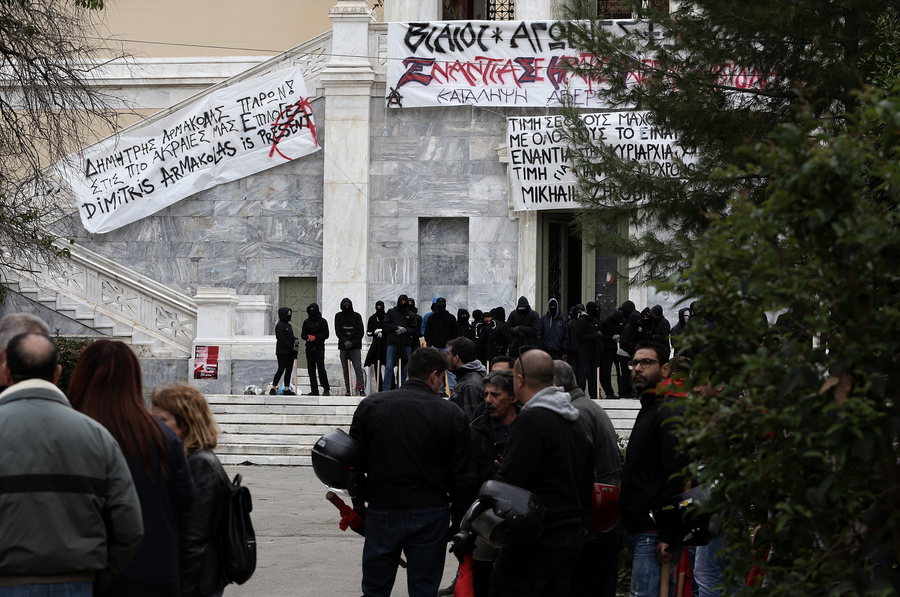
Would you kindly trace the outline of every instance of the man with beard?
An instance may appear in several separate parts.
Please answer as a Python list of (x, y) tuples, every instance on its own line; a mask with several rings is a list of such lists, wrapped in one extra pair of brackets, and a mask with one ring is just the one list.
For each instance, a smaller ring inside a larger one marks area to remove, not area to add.
[(307, 308), (308, 317), (303, 323), (301, 329), (301, 338), (306, 342), (305, 347), (311, 390), (309, 396), (319, 396), (317, 372), (323, 389), (322, 396), (330, 396), (330, 388), (324, 364), (325, 354), (325, 341), (329, 336), (329, 328), (327, 322), (322, 316), (317, 303), (311, 303)]
[[(658, 527), (649, 514), (651, 507), (690, 488), (682, 472), (687, 464), (678, 447), (673, 420), (683, 415), (683, 409), (676, 407), (673, 397), (660, 392), (659, 388), (670, 376), (669, 351), (667, 347), (646, 343), (639, 343), (631, 363), (633, 388), (640, 394), (641, 407), (629, 439), (622, 479), (620, 501), (622, 525), (625, 531), (625, 543), (633, 559), (631, 595), (635, 597), (655, 596), (659, 594), (662, 566), (664, 562), (679, 561), (681, 553), (670, 546), (678, 538), (670, 537)], [(674, 591), (675, 581), (670, 583), (670, 591)]]
[(452, 340), (447, 345), (447, 355), (449, 367), (456, 376), (457, 382), (450, 394), (450, 400), (458, 405), (466, 415), (469, 422), (479, 415), (483, 406), (483, 389), (482, 382), (486, 369), (482, 362), (476, 358), (474, 343), (467, 338), (458, 337)]
[(531, 308), (528, 300), (525, 296), (521, 296), (518, 300), (516, 309), (510, 315), (507, 321), (510, 340), (507, 353), (511, 355), (518, 354), (519, 348), (523, 346), (530, 346), (534, 347), (538, 345), (537, 336), (540, 325), (540, 319), (537, 313)]
[(388, 311), (385, 317), (383, 332), (386, 339), (386, 357), (384, 381), (381, 391), (387, 391), (391, 389), (394, 373), (393, 369), (400, 361), (400, 385), (406, 380), (408, 361), (419, 336), (419, 331), (417, 317), (410, 307), (410, 300), (406, 294), (401, 294), (398, 298), (397, 305)]
[(554, 385), (554, 362), (546, 352), (534, 348), (521, 354), (514, 366), (514, 387), (516, 396), (523, 406), (510, 430), (497, 480), (517, 486), (534, 494), (540, 499), (546, 509), (543, 532), (534, 542), (501, 548), (490, 581), (490, 597), (539, 596), (568, 597), (570, 572), (582, 545), (582, 527), (591, 519), (590, 504), (593, 473), (593, 455), (590, 442), (579, 421), (579, 412), (571, 403), (569, 394)]
[(365, 396), (366, 379), (361, 363), (361, 349), (364, 332), (361, 316), (353, 310), (352, 303), (349, 298), (342, 298), (340, 305), (340, 311), (335, 314), (334, 322), (336, 335), (338, 339), (339, 352), (345, 384), (345, 395), (351, 396), (355, 394), (350, 384), (348, 361), (353, 364), (359, 396)]
[(278, 368), (275, 374), (269, 394), (275, 396), (278, 392), (277, 387), (282, 374), (284, 375), (284, 385), (289, 386), (294, 361), (296, 357), (295, 346), (296, 339), (290, 322), (292, 315), (292, 309), (282, 306), (278, 311), (279, 321), (275, 328), (276, 344), (276, 356), (278, 363)]
[(382, 376), (382, 368), (385, 364), (386, 351), (386, 347), (382, 332), (385, 316), (385, 307), (384, 302), (379, 300), (375, 304), (375, 311), (368, 320), (367, 324), (366, 333), (371, 339), (370, 347), (367, 353), (364, 365), (374, 369), (373, 381), (372, 386), (376, 392), (381, 388)]

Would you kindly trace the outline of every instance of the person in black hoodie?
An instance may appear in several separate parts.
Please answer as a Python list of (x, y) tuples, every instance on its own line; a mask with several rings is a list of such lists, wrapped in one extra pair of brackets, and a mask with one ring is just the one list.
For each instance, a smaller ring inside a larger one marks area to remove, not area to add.
[(375, 304), (375, 311), (369, 318), (367, 324), (366, 333), (371, 339), (370, 347), (367, 353), (364, 365), (371, 368), (375, 368), (372, 386), (376, 392), (381, 387), (382, 375), (382, 368), (385, 364), (386, 350), (386, 344), (382, 336), (382, 330), (385, 318), (385, 307), (384, 302), (379, 300)]
[(295, 344), (296, 340), (291, 323), (292, 309), (287, 307), (281, 307), (278, 311), (279, 322), (275, 326), (276, 346), (276, 356), (278, 364), (278, 368), (274, 376), (272, 384), (273, 386), (269, 393), (273, 395), (277, 394), (277, 387), (283, 373), (285, 386), (289, 386), (294, 362), (297, 355)]
[(361, 316), (353, 310), (351, 300), (345, 297), (341, 300), (339, 312), (335, 314), (334, 322), (336, 335), (338, 340), (339, 352), (345, 384), (345, 395), (351, 396), (355, 394), (350, 384), (348, 361), (353, 363), (359, 395), (365, 396), (366, 381), (365, 374), (361, 364), (361, 349), (364, 330)]
[(426, 345), (443, 350), (446, 346), (448, 341), (458, 336), (457, 320), (447, 311), (445, 298), (439, 296), (432, 306), (432, 313), (425, 322), (424, 327), (424, 336)]
[(472, 327), (469, 321), (469, 312), (463, 308), (457, 310), (457, 337), (466, 337), (472, 340)]
[(662, 305), (654, 305), (650, 310), (651, 321), (651, 326), (647, 337), (648, 341), (666, 346), (669, 346), (671, 326), (668, 320), (664, 317)]
[(507, 322), (510, 338), (507, 355), (517, 355), (520, 347), (525, 346), (538, 346), (538, 330), (540, 326), (540, 316), (531, 308), (528, 300), (525, 296), (521, 296), (518, 300), (516, 309), (510, 314)]
[[(576, 327), (576, 333), (579, 345), (579, 368), (577, 382), (580, 388), (585, 389), (585, 381), (587, 388), (587, 396), (593, 400), (599, 397), (597, 384), (598, 370), (600, 365), (599, 352), (600, 333), (599, 306), (594, 302), (588, 302), (586, 308), (586, 313), (579, 318)], [(611, 387), (607, 391), (607, 396), (612, 394)]]
[(606, 399), (618, 398), (612, 390), (611, 373), (613, 366), (615, 367), (620, 395), (630, 384), (623, 383), (623, 376), (631, 377), (629, 371), (621, 365), (617, 357), (618, 343), (625, 324), (625, 318), (621, 311), (616, 310), (601, 321), (600, 330), (601, 334), (600, 349), (601, 384), (606, 392)]
[(488, 313), (483, 315), (482, 321), (478, 322), (475, 326), (474, 337), (474, 341), (476, 345), (476, 357), (483, 363), (488, 363), (495, 357), (505, 353), (508, 343), (502, 327), (504, 325), (501, 320), (502, 308), (495, 308)]
[(311, 303), (307, 308), (308, 318), (303, 322), (301, 330), (301, 337), (306, 343), (305, 347), (311, 391), (309, 395), (319, 396), (317, 374), (318, 372), (323, 390), (322, 395), (330, 397), (330, 388), (324, 364), (325, 352), (325, 341), (329, 336), (329, 330), (327, 322), (322, 316), (317, 303)]
[(400, 381), (401, 385), (406, 379), (408, 360), (420, 334), (418, 325), (417, 314), (410, 309), (410, 302), (407, 294), (402, 294), (398, 297), (397, 306), (387, 311), (383, 331), (386, 341), (386, 359), (385, 372), (382, 391), (389, 391), (393, 382), (393, 367), (400, 361)]

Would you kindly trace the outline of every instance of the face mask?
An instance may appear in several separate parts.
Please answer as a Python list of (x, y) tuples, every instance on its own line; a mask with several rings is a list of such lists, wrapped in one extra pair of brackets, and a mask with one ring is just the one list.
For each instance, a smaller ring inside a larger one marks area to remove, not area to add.
[(341, 307), (342, 311), (344, 311), (346, 312), (350, 310), (350, 305), (348, 304), (342, 304)]

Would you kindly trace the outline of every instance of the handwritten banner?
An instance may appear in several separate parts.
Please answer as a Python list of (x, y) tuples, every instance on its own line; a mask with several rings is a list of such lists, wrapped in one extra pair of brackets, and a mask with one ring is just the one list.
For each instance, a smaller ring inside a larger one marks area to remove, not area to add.
[(195, 103), (152, 123), (98, 143), (69, 158), (67, 181), (75, 192), (83, 225), (90, 233), (105, 233), (141, 219), (197, 192), (259, 172), (313, 152), (319, 148), (308, 94), (299, 67), (255, 78), (211, 93)]
[[(548, 116), (507, 118), (507, 139), (511, 193), (516, 211), (535, 210), (568, 209), (580, 207), (575, 197), (576, 181), (568, 154), (569, 150), (563, 134), (564, 117), (560, 115)], [(646, 111), (625, 111), (581, 114), (580, 117), (595, 143), (609, 145), (621, 159), (644, 163), (649, 162), (656, 173), (662, 176), (677, 176), (680, 165), (693, 159), (678, 146), (673, 133), (648, 123)]]
[[(388, 31), (387, 105), (395, 108), (457, 105), (500, 106), (556, 106), (566, 103), (582, 107), (607, 108), (596, 95), (597, 82), (572, 76), (566, 65), (595, 61), (595, 57), (570, 47), (565, 39), (564, 22), (554, 21), (447, 21), (438, 22), (389, 23)], [(634, 21), (605, 21), (602, 26), (616, 34), (645, 25)]]

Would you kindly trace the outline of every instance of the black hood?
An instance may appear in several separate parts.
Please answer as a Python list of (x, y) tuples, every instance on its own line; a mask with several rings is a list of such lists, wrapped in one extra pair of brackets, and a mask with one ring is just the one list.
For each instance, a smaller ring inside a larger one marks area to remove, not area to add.
[(480, 309), (477, 309), (473, 310), (472, 315), (473, 323), (477, 323), (483, 320), (484, 315), (483, 311), (479, 310)]
[(627, 299), (619, 308), (619, 310), (622, 311), (627, 320), (628, 316), (637, 309), (633, 301)]
[(600, 314), (600, 309), (596, 302), (588, 302), (586, 306), (586, 311), (588, 316), (594, 319), (598, 318)]
[(684, 326), (690, 318), (691, 310), (690, 308), (683, 308), (678, 311), (678, 315), (679, 323)]
[(505, 317), (506, 315), (504, 307), (496, 307), (490, 311), (492, 317), (500, 322), (505, 323)]
[(375, 312), (374, 314), (377, 320), (383, 321), (385, 316), (385, 306), (384, 302), (379, 300), (375, 304)]
[(439, 311), (446, 311), (446, 299), (442, 297), (434, 299), (436, 300), (432, 305), (432, 310), (436, 312)]
[(654, 305), (650, 310), (651, 317), (656, 320), (662, 319), (663, 315), (663, 308), (659, 305)]
[(409, 307), (409, 300), (407, 294), (401, 294), (398, 298), (396, 308), (400, 311), (406, 311)]
[(278, 317), (280, 321), (286, 323), (290, 321), (292, 313), (292, 309), (288, 307), (281, 307), (278, 311)]
[(346, 312), (352, 312), (353, 310), (352, 301), (348, 298), (346, 297), (340, 300), (340, 308), (343, 313), (344, 309), (344, 305), (349, 303), (349, 307)]
[(529, 302), (525, 296), (521, 296), (518, 300), (516, 310), (522, 313), (528, 313), (531, 309)]
[(317, 319), (322, 316), (320, 310), (319, 312), (319, 307), (317, 303), (312, 303), (306, 309), (307, 313), (311, 319)]
[(460, 323), (469, 323), (469, 314), (467, 310), (460, 308), (457, 313), (457, 321)]

